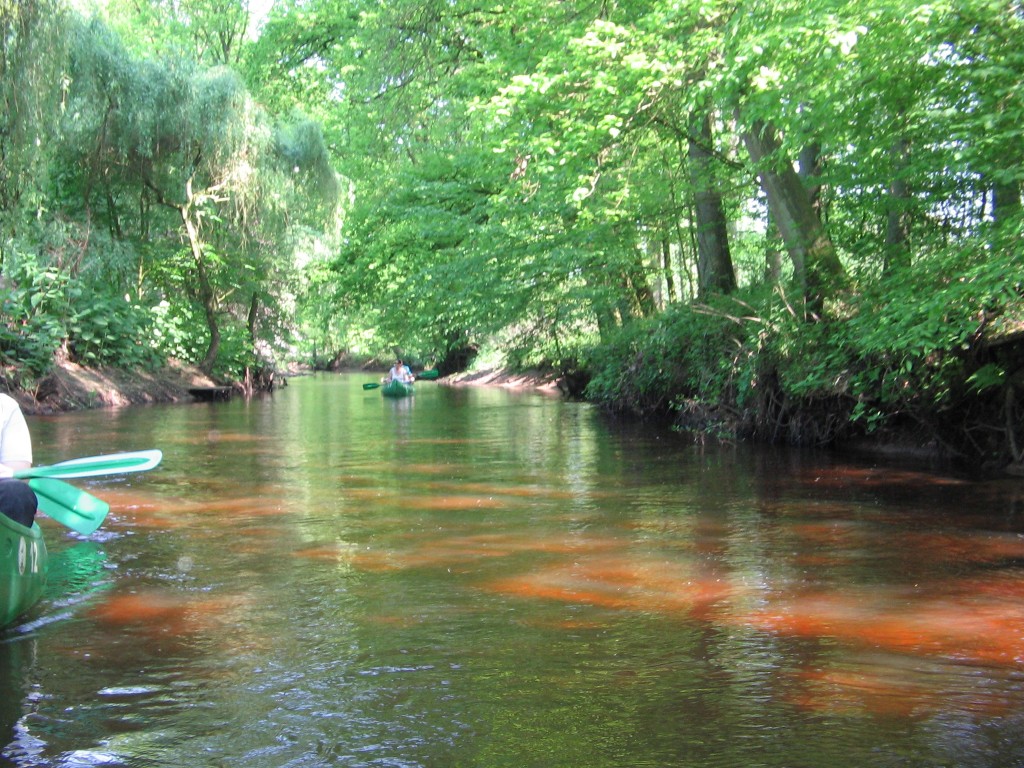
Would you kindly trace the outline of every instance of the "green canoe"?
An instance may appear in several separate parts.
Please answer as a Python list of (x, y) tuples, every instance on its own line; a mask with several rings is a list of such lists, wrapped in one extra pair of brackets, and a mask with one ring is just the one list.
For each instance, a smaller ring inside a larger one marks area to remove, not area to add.
[(386, 397), (398, 398), (407, 396), (413, 394), (413, 383), (406, 383), (396, 380), (392, 380), (382, 386), (382, 394)]
[(28, 528), (13, 521), (0, 512), (0, 627), (7, 626), (34, 605), (41, 595), (46, 582), (47, 551), (38, 522)]

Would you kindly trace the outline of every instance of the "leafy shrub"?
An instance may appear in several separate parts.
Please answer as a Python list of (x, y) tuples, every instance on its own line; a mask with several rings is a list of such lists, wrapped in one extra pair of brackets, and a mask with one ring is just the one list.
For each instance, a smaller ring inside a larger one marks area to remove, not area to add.
[(706, 306), (677, 306), (657, 318), (636, 321), (623, 328), (609, 341), (590, 353), (591, 378), (585, 394), (589, 399), (611, 408), (647, 415), (700, 404), (714, 408), (735, 397), (738, 351), (742, 349), (743, 324), (731, 313)]
[(120, 367), (151, 367), (159, 364), (161, 357), (149, 344), (151, 324), (146, 308), (100, 290), (93, 290), (74, 280), (66, 270), (39, 266), (33, 257), (19, 254), (7, 260), (4, 277), (7, 289), (0, 306), (0, 354), (7, 363), (16, 366), (29, 376), (40, 376), (51, 367), (58, 352), (65, 348), (70, 359), (86, 365), (108, 365)]
[(90, 294), (74, 288), (75, 301), (69, 312), (67, 327), (69, 351), (75, 361), (87, 366), (106, 365), (124, 368), (156, 368), (165, 359), (149, 343), (153, 330), (151, 318), (146, 308), (131, 303), (127, 298), (98, 294)]
[[(162, 302), (152, 309), (154, 344), (162, 356), (176, 359), (191, 364), (198, 364), (204, 359), (209, 343), (209, 332), (202, 308), (195, 304)], [(246, 366), (252, 365), (255, 360), (247, 330), (239, 322), (224, 314), (221, 325), (221, 342), (214, 375), (229, 378), (240, 376)]]
[(0, 353), (6, 363), (16, 366), (30, 376), (37, 376), (49, 369), (53, 362), (54, 356), (66, 337), (65, 325), (67, 276), (56, 270), (39, 268), (32, 259), (9, 257), (4, 272), (4, 295), (0, 309)]
[(677, 422), (691, 428), (749, 434), (792, 442), (826, 443), (851, 432), (866, 432), (902, 418), (937, 434), (951, 410), (977, 406), (979, 391), (997, 392), (1011, 374), (986, 356), (981, 333), (997, 317), (1013, 328), (1024, 318), (1024, 283), (1014, 277), (1015, 248), (1007, 248), (997, 253), (959, 252), (937, 256), (836, 298), (824, 320), (810, 322), (777, 291), (744, 293), (705, 304), (673, 307), (655, 319), (633, 322), (588, 355), (592, 376), (586, 395), (606, 407), (644, 415), (675, 412)]
[(162, 356), (194, 364), (202, 359), (208, 342), (208, 335), (205, 331), (206, 325), (199, 308), (187, 303), (171, 303), (165, 300), (150, 309), (153, 344)]
[[(766, 325), (771, 329), (764, 351), (764, 364), (777, 372), (784, 393), (797, 400), (826, 397), (842, 398), (848, 404), (850, 421), (870, 430), (903, 413), (925, 420), (955, 405), (968, 391), (971, 374), (984, 363), (975, 359), (986, 318), (1021, 304), (1020, 289), (1015, 285), (1012, 250), (998, 254), (962, 252), (929, 259), (868, 286), (845, 303), (835, 317), (820, 323), (774, 320)], [(989, 379), (999, 380), (998, 372), (989, 371)]]

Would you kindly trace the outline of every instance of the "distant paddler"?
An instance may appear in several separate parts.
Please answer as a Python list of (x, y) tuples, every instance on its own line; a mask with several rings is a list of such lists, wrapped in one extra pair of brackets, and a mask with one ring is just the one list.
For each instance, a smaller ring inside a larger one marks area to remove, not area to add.
[(409, 367), (403, 363), (402, 359), (396, 359), (395, 363), (389, 371), (387, 375), (381, 383), (388, 384), (396, 381), (404, 384), (411, 384), (414, 379), (413, 375)]

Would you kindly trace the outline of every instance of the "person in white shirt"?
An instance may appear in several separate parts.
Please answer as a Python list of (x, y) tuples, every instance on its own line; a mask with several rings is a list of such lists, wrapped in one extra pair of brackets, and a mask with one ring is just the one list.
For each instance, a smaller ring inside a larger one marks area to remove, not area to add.
[(13, 471), (31, 467), (33, 459), (31, 437), (23, 414), (17, 401), (5, 394), (0, 393), (0, 511), (18, 523), (30, 527), (33, 523), (37, 507), (36, 496), (27, 484), (13, 478)]
[(388, 382), (397, 380), (404, 383), (408, 383), (412, 381), (413, 377), (409, 368), (403, 364), (402, 360), (398, 359), (390, 370), (386, 379)]

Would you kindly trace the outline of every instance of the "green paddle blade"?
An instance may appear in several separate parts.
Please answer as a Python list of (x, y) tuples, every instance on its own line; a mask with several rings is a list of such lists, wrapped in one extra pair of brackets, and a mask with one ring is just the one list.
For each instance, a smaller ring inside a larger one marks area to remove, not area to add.
[(438, 379), (439, 375), (439, 371), (436, 369), (431, 369), (429, 370), (425, 370), (416, 375), (416, 380), (434, 380)]
[(34, 478), (82, 478), (145, 471), (156, 467), (162, 459), (161, 450), (149, 450), (105, 455), (71, 460), (48, 466), (40, 466), (14, 471), (14, 477), (23, 479)]
[(102, 524), (109, 510), (109, 504), (60, 480), (48, 478), (30, 479), (28, 484), (37, 496), (39, 510), (60, 523), (83, 535), (90, 535)]
[(380, 383), (376, 383), (370, 382), (372, 383), (364, 383), (361, 387), (365, 390), (369, 390), (378, 388), (382, 385)]

